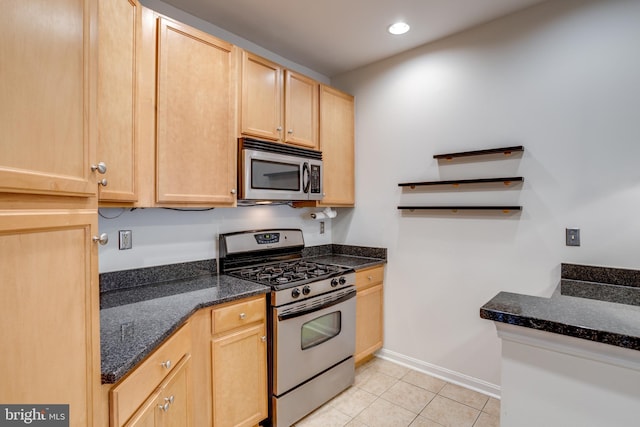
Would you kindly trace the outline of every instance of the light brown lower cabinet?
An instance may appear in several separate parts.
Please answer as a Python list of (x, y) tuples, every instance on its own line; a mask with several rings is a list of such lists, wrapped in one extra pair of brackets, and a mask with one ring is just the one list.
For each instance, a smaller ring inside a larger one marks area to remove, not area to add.
[(253, 426), (268, 416), (267, 375), (266, 308), (265, 296), (212, 310), (212, 329), (213, 333), (211, 344), (213, 413), (213, 426), (218, 427), (235, 426), (233, 427)]
[[(94, 425), (94, 408), (97, 404), (99, 395), (100, 370), (97, 249), (91, 238), (97, 234), (97, 218), (94, 199), (92, 209), (2, 209), (19, 203), (0, 194), (0, 269), (0, 320), (2, 327), (0, 334), (0, 403), (5, 404), (41, 404), (60, 403), (69, 405), (69, 426), (76, 427)], [(42, 200), (33, 200), (34, 205), (41, 204)]]
[(268, 416), (266, 319), (266, 298), (262, 295), (199, 310), (185, 324), (110, 391), (110, 427), (186, 427), (190, 426), (241, 427), (255, 426)]
[(192, 403), (190, 385), (190, 371), (191, 355), (187, 354), (171, 372), (165, 380), (125, 425), (128, 427), (184, 427), (192, 425)]
[(191, 339), (190, 322), (183, 326), (113, 388), (110, 393), (110, 426), (139, 427), (143, 426), (176, 427), (187, 427), (193, 425), (193, 410), (194, 406), (191, 367)]
[(354, 357), (357, 364), (367, 360), (372, 356), (374, 352), (382, 348), (383, 342), (383, 288), (384, 266), (373, 267), (373, 268), (356, 271), (356, 349)]

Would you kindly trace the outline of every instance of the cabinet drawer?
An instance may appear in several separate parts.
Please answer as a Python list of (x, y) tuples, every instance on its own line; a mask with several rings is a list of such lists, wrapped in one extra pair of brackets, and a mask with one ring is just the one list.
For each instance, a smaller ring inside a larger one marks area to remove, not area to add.
[(256, 322), (265, 319), (266, 309), (265, 299), (262, 295), (261, 297), (237, 303), (217, 309), (212, 310), (212, 331), (213, 335)]
[(121, 426), (135, 413), (138, 408), (169, 374), (183, 357), (191, 351), (191, 335), (188, 323), (182, 327), (163, 344), (150, 355), (124, 379), (111, 390), (111, 415), (112, 425)]
[(384, 266), (380, 266), (364, 270), (356, 271), (356, 289), (358, 290), (367, 288), (373, 285), (382, 283), (384, 278)]

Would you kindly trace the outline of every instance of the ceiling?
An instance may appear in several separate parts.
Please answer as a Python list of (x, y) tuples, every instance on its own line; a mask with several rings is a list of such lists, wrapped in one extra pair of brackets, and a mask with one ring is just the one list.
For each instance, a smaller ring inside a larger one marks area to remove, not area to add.
[[(343, 73), (477, 25), (545, 1), (541, 0), (164, 0), (164, 2), (207, 21), (294, 62), (329, 77)], [(412, 27), (408, 34), (398, 36), (387, 33), (387, 27), (398, 19), (406, 22)]]

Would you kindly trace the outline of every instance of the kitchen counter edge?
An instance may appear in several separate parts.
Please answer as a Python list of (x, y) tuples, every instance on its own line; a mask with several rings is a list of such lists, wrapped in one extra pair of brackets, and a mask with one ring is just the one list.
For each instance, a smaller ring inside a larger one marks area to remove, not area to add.
[(507, 292), (500, 292), (480, 308), (480, 317), (489, 320), (602, 343), (614, 346), (640, 351), (640, 307), (629, 305), (570, 296), (561, 295), (558, 288), (551, 298), (540, 297)]

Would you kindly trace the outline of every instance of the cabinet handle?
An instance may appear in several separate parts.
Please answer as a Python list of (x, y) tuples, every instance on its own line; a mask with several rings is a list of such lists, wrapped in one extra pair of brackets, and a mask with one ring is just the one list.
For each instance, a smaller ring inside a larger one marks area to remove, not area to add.
[(108, 182), (106, 178), (101, 179), (103, 180), (98, 181), (98, 184), (106, 187), (108, 184)]
[(91, 171), (94, 172), (96, 171), (101, 174), (105, 174), (107, 170), (107, 167), (105, 163), (104, 162), (100, 162), (97, 164), (91, 165)]
[(262, 342), (266, 342), (267, 337), (266, 336), (262, 336), (261, 339)]
[(288, 134), (291, 134), (289, 135), (293, 134), (293, 129), (289, 129), (288, 132)]
[(99, 244), (104, 246), (105, 245), (108, 243), (108, 235), (107, 233), (103, 233), (98, 236), (93, 236), (92, 238), (93, 242), (99, 243)]
[(277, 133), (278, 132), (281, 132), (282, 131), (282, 127), (280, 126), (276, 128)]
[(231, 189), (230, 192), (232, 194), (236, 194), (236, 189)]
[(368, 280), (372, 281), (370, 280), (372, 280), (372, 276), (370, 275), (368, 276)]
[(170, 369), (171, 365), (171, 361), (170, 360), (166, 360), (168, 361), (161, 362), (161, 366), (162, 366), (167, 369)]
[(243, 320), (246, 318), (246, 314), (244, 313), (240, 313), (239, 317), (242, 321)]
[(172, 394), (170, 397), (166, 397), (164, 398), (165, 402), (168, 402), (169, 404), (173, 404), (174, 400), (174, 396)]
[(158, 405), (159, 409), (164, 410), (162, 411), (167, 412), (170, 406), (170, 404), (171, 403), (167, 402), (163, 405), (162, 404)]

